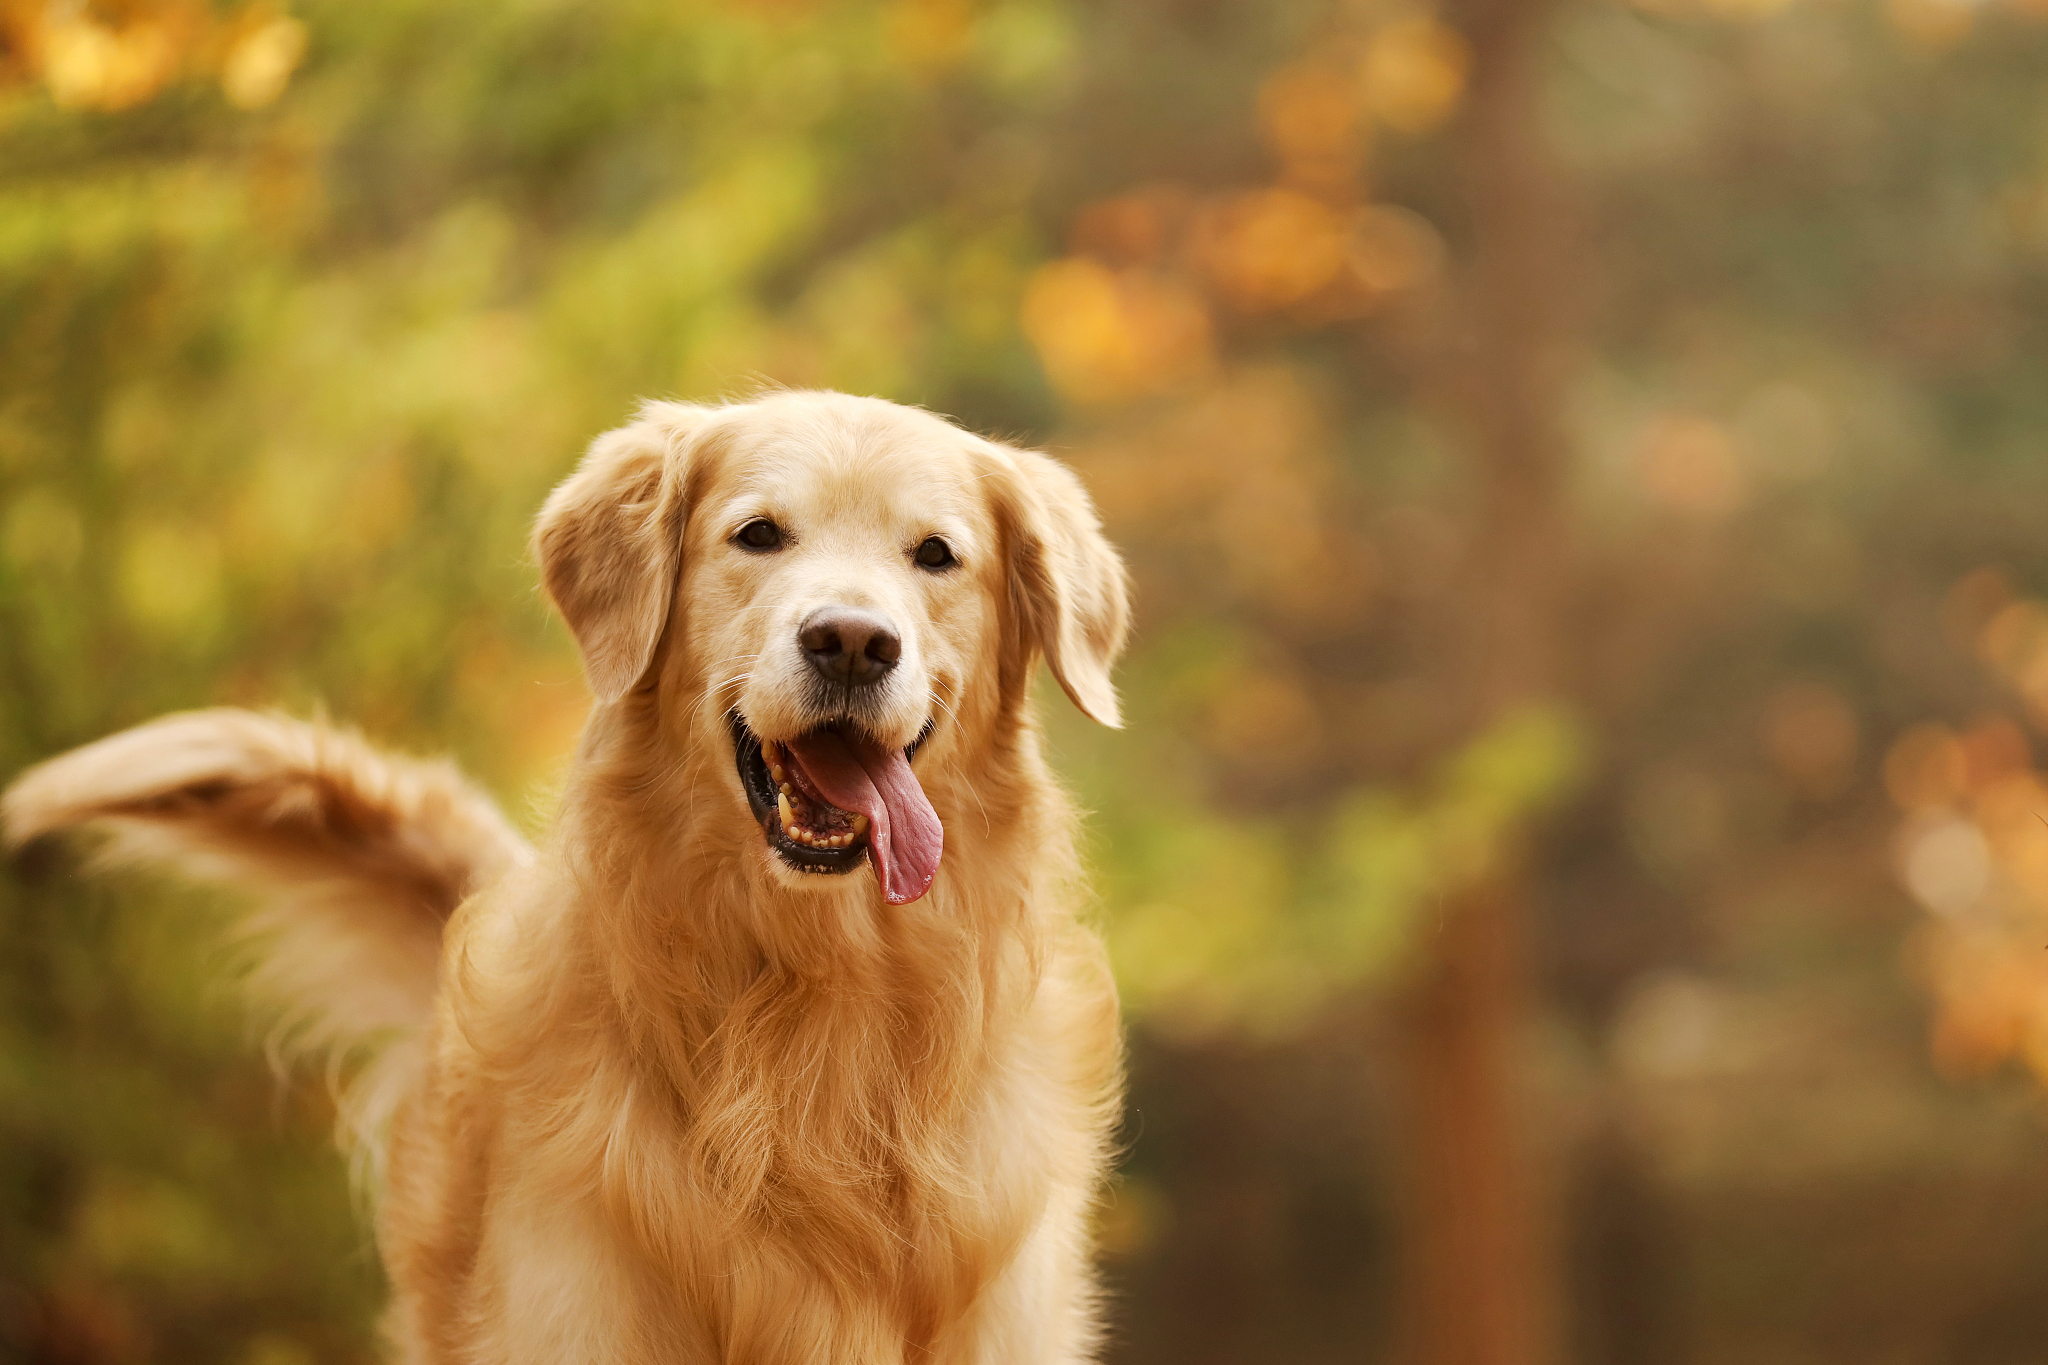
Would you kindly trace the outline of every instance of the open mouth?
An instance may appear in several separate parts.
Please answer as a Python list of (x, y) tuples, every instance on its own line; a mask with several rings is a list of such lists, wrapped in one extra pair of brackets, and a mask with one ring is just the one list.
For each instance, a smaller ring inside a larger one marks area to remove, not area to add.
[(872, 860), (885, 900), (894, 905), (915, 901), (929, 889), (942, 852), (943, 831), (909, 764), (930, 731), (930, 725), (904, 750), (888, 750), (848, 723), (836, 721), (785, 741), (763, 741), (735, 711), (730, 716), (737, 770), (751, 810), (771, 851), (791, 868), (808, 874), (843, 875)]

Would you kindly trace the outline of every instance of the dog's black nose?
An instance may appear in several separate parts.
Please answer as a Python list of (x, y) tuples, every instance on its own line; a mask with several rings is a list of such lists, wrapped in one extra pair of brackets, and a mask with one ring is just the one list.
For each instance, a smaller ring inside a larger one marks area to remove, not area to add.
[(889, 619), (876, 611), (837, 606), (819, 609), (804, 622), (799, 632), (799, 644), (812, 667), (830, 683), (856, 687), (876, 684), (896, 665), (901, 653), (901, 641)]

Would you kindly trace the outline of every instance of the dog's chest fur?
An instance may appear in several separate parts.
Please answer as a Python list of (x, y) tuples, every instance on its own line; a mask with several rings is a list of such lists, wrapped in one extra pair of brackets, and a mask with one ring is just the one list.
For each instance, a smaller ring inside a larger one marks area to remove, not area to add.
[[(834, 942), (828, 921), (809, 926), (828, 971), (798, 972), (732, 940), (741, 918), (706, 921), (674, 914), (675, 931), (653, 938), (634, 927), (639, 953), (621, 956), (608, 931), (623, 927), (587, 909), (633, 904), (638, 891), (615, 885), (536, 935), (519, 933), (517, 914), (473, 928), (444, 1034), (460, 1055), (447, 1077), (455, 1090), (491, 1090), (495, 1103), (461, 1112), (463, 1167), (492, 1169), (496, 1200), (515, 1182), (539, 1205), (585, 1204), (593, 1242), (631, 1251), (608, 1274), (645, 1287), (619, 1310), (649, 1320), (644, 1331), (715, 1358), (742, 1359), (741, 1343), (769, 1341), (779, 1329), (758, 1312), (764, 1289), (785, 1306), (814, 1299), (862, 1307), (803, 1317), (856, 1335), (816, 1342), (839, 1359), (867, 1359), (858, 1336), (936, 1350), (1028, 1238), (1055, 1185), (1092, 1179), (1095, 1150), (1066, 1154), (1047, 1148), (1047, 1094), (1088, 1089), (1068, 1068), (1031, 1050), (1061, 1025), (1033, 1026), (1031, 1016), (1059, 1000), (1037, 989), (1046, 964), (1018, 898), (1009, 910), (949, 904), (944, 894), (879, 936)], [(474, 1209), (468, 1237), (488, 1247), (490, 1210)], [(458, 1231), (444, 1258), (477, 1263)], [(446, 1210), (463, 1203), (444, 1189), (425, 1201)], [(764, 1358), (795, 1358), (789, 1346), (763, 1347)], [(556, 1034), (544, 1020), (583, 1020)], [(459, 1314), (512, 1311), (476, 1303)]]
[(821, 1275), (850, 1287), (895, 1284), (910, 1297), (964, 1301), (1022, 1233), (1006, 1189), (1030, 1173), (992, 1171), (982, 1133), (1006, 1106), (1006, 1059), (991, 1054), (990, 1042), (1016, 1036), (1011, 1016), (1028, 1007), (1022, 946), (1006, 940), (989, 946), (952, 931), (917, 954), (889, 955), (820, 980), (764, 966), (735, 998), (689, 1007), (676, 1039), (683, 1054), (650, 1079), (669, 1088), (679, 1177), (731, 1225), (777, 1241)]

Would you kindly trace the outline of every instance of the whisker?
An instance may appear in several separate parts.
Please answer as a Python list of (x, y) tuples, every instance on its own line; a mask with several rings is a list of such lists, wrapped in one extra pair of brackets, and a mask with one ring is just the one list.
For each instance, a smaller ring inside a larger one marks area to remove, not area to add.
[[(725, 679), (708, 685), (688, 713), (685, 720), (685, 727), (694, 726), (703, 708), (724, 689), (752, 678), (752, 671), (748, 670)], [(735, 654), (719, 660), (714, 666), (713, 672), (741, 661), (743, 656)], [(758, 652), (743, 658), (749, 663), (757, 662), (761, 656)]]
[[(751, 669), (708, 685), (687, 713), (684, 723), (686, 729), (695, 725), (704, 707), (719, 696), (724, 689), (751, 679), (753, 675)], [(697, 792), (702, 783), (690, 783), (689, 819), (694, 822)], [(736, 654), (717, 661), (713, 671), (726, 667), (741, 660), (742, 656)], [(756, 662), (761, 657), (759, 653), (744, 657), (748, 663)]]
[(754, 677), (751, 671), (746, 671), (708, 686), (694, 705), (685, 725), (694, 724), (700, 712), (706, 704), (718, 698), (721, 692), (734, 684), (749, 681)]

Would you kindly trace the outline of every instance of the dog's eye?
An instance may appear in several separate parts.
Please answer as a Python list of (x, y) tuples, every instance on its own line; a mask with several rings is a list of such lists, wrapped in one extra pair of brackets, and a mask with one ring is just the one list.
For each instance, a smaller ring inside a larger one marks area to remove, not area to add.
[(918, 565), (929, 570), (938, 571), (953, 567), (957, 562), (947, 542), (940, 537), (932, 536), (924, 540), (917, 548), (914, 558)]
[(734, 537), (735, 543), (746, 549), (754, 551), (768, 551), (780, 548), (784, 540), (783, 532), (775, 523), (766, 519), (756, 519), (744, 525)]

